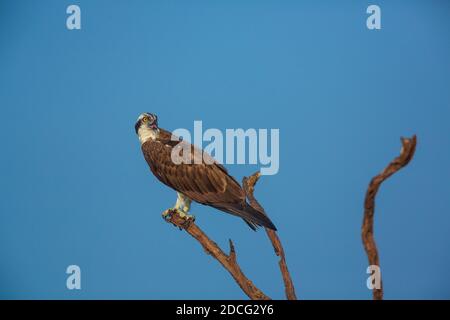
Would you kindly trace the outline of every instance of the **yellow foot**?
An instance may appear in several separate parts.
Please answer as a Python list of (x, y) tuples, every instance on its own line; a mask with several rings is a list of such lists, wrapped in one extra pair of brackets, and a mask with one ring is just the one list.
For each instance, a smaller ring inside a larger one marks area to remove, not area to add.
[(190, 220), (195, 221), (195, 216), (193, 215), (191, 215), (187, 213), (180, 210), (177, 210), (178, 213), (180, 217), (186, 220)]

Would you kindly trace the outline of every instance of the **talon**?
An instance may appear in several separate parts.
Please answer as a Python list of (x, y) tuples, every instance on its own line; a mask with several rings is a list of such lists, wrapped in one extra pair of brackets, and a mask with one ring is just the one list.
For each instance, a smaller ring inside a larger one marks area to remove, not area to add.
[(177, 211), (179, 215), (184, 221), (182, 224), (183, 228), (188, 228), (192, 222), (193, 223), (195, 220), (195, 216), (193, 215), (191, 215), (182, 210), (177, 210)]
[(162, 213), (162, 217), (165, 221), (169, 221), (172, 217), (173, 213), (173, 210), (172, 209), (168, 209), (166, 210)]
[(195, 221), (195, 216), (193, 215), (191, 215), (183, 211), (179, 210), (177, 210), (178, 213), (180, 217), (186, 220), (191, 220)]

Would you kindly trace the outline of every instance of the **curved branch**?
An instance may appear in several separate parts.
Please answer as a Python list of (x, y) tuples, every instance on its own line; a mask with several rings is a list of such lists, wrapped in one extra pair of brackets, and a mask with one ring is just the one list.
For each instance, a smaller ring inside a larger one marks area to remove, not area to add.
[[(415, 152), (417, 139), (415, 135), (411, 138), (401, 138), (402, 148), (399, 156), (392, 161), (382, 172), (371, 180), (366, 193), (364, 207), (364, 217), (362, 227), (362, 241), (369, 260), (369, 265), (374, 265), (379, 266), (379, 257), (373, 233), (375, 198), (381, 184), (384, 181), (409, 163), (413, 157)], [(373, 300), (382, 300), (383, 296), (383, 285), (381, 280), (381, 287), (373, 289)]]
[(228, 271), (240, 287), (249, 298), (255, 300), (269, 300), (271, 299), (267, 296), (250, 281), (241, 270), (237, 262), (235, 249), (232, 241), (229, 239), (230, 251), (228, 255), (223, 252), (217, 244), (213, 241), (190, 219), (182, 218), (176, 211), (172, 211), (166, 218), (166, 221), (171, 223), (180, 228), (180, 230), (183, 229), (200, 243), (203, 247), (207, 254), (212, 256), (221, 263), (224, 268)]
[[(279, 266), (283, 279), (285, 287), (285, 293), (288, 300), (297, 300), (294, 287), (287, 265), (284, 250), (276, 231), (266, 228), (265, 229), (267, 234), (273, 246), (276, 255), (280, 258), (279, 262)], [(260, 176), (260, 172), (256, 172), (256, 173), (249, 177), (243, 177), (243, 187), (247, 197), (251, 205), (255, 207), (260, 209), (260, 211), (266, 213), (262, 207), (254, 197), (254, 188)]]

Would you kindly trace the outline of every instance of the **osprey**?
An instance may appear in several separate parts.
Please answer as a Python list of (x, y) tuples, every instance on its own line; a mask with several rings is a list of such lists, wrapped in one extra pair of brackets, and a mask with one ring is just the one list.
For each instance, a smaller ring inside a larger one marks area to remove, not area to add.
[[(254, 230), (260, 225), (276, 231), (276, 228), (269, 218), (261, 210), (250, 205), (247, 201), (244, 190), (234, 178), (230, 176), (225, 168), (204, 151), (158, 127), (158, 120), (156, 115), (149, 113), (144, 113), (139, 116), (135, 126), (135, 131), (139, 138), (143, 155), (151, 170), (157, 179), (177, 192), (177, 199), (174, 207), (165, 211), (162, 217), (166, 217), (172, 209), (187, 219), (195, 219), (189, 213), (191, 201), (210, 206), (230, 214), (240, 217)], [(174, 161), (172, 154), (178, 153), (183, 157), (184, 161)], [(192, 151), (185, 154), (185, 150)]]

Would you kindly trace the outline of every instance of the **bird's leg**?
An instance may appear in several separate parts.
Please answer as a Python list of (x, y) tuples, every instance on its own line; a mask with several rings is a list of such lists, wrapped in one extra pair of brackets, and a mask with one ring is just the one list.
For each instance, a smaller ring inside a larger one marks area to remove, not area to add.
[(182, 194), (181, 193), (177, 193), (177, 199), (175, 207), (178, 213), (182, 218), (195, 220), (194, 216), (189, 214), (191, 202), (191, 199), (190, 199)]
[(191, 200), (187, 197), (180, 193), (177, 193), (177, 199), (176, 203), (174, 207), (166, 210), (163, 213), (163, 217), (165, 220), (169, 220), (174, 212), (178, 213), (179, 216), (184, 219), (187, 220), (192, 219), (190, 220), (195, 221), (195, 217), (194, 216), (189, 214), (190, 207), (191, 203)]

